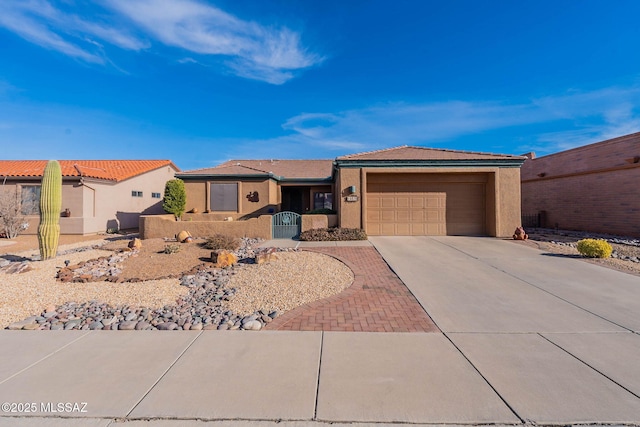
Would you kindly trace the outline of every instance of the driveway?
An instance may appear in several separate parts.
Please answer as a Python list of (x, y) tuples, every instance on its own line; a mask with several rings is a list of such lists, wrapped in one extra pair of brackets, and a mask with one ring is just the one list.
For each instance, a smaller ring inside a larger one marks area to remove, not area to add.
[(449, 237), (372, 237), (370, 240), (395, 272), (410, 289), (438, 326), (445, 332), (518, 332), (522, 333), (541, 332), (559, 333), (640, 331), (640, 278), (573, 259), (545, 253), (510, 241), (489, 238)]
[(554, 256), (510, 241), (488, 238), (448, 237), (371, 237), (371, 241), (391, 267), (409, 288), (450, 342), (470, 363), (521, 420), (541, 423), (576, 422), (640, 422), (640, 330), (640, 278), (570, 258)]

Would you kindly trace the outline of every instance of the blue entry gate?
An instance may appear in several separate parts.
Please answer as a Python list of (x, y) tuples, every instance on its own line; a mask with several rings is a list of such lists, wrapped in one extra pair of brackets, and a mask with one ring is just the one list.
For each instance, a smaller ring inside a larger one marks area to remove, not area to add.
[(295, 238), (299, 236), (301, 229), (301, 215), (297, 214), (297, 213), (285, 211), (273, 215), (272, 220), (272, 237), (275, 239)]

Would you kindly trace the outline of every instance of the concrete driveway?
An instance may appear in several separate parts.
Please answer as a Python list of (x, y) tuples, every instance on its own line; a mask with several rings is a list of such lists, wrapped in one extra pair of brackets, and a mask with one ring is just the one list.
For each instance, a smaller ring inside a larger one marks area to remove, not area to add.
[(449, 341), (473, 366), (520, 419), (539, 423), (640, 421), (640, 325), (640, 278), (566, 257), (553, 256), (513, 242), (488, 238), (448, 237), (371, 237), (371, 241), (391, 267), (413, 293)]

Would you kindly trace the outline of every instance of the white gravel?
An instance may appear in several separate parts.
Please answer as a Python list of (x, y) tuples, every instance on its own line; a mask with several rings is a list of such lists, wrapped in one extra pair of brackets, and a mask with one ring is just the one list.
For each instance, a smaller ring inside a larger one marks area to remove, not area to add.
[(247, 315), (259, 310), (263, 310), (284, 312), (310, 302), (338, 294), (351, 285), (354, 279), (352, 271), (341, 262), (331, 257), (317, 253), (302, 251), (300, 252), (282, 252), (276, 253), (277, 259), (268, 263), (257, 265), (248, 265), (233, 276), (227, 286), (238, 290), (235, 296), (231, 301), (224, 304), (226, 308), (237, 314)]

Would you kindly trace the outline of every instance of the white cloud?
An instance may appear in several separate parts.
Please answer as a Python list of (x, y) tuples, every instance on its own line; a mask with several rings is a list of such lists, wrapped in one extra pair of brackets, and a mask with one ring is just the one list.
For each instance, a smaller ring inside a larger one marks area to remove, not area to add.
[(134, 22), (146, 32), (166, 45), (180, 48), (201, 55), (221, 55), (228, 58), (225, 63), (237, 76), (264, 81), (274, 84), (281, 84), (294, 77), (293, 71), (306, 68), (321, 62), (322, 58), (317, 55), (309, 53), (302, 47), (299, 34), (286, 28), (273, 28), (242, 20), (215, 7), (190, 0), (143, 0), (135, 2), (127, 0), (106, 0), (108, 5)]
[(97, 10), (89, 19), (56, 7), (47, 0), (1, 0), (0, 5), (0, 25), (28, 41), (43, 47), (89, 63), (112, 64), (105, 52), (105, 44), (132, 51), (139, 51), (151, 47), (148, 39), (201, 56), (191, 60), (204, 64), (207, 58), (218, 57), (217, 64), (223, 64), (226, 70), (240, 77), (281, 85), (295, 76), (295, 72), (320, 63), (323, 58), (306, 50), (302, 45), (299, 34), (285, 27), (278, 28), (242, 20), (215, 7), (193, 0), (104, 0), (100, 3), (107, 8)]
[[(609, 88), (587, 92), (573, 91), (562, 95), (539, 98), (516, 104), (510, 104), (493, 101), (464, 101), (430, 102), (417, 104), (391, 103), (333, 113), (303, 113), (288, 119), (282, 127), (292, 133), (288, 137), (309, 147), (357, 147), (373, 149), (405, 144), (414, 145), (441, 145), (464, 137), (479, 136), (484, 132), (506, 130), (518, 135), (518, 127), (534, 125), (538, 133), (532, 133), (531, 128), (526, 131), (526, 144), (514, 148), (525, 152), (533, 149), (546, 153), (557, 151), (640, 131), (640, 111), (634, 107), (640, 104), (640, 87), (625, 88)], [(486, 150), (492, 151), (500, 147), (512, 145), (513, 141), (493, 141), (493, 147), (488, 145)], [(563, 130), (546, 131), (558, 128)]]
[(143, 41), (128, 33), (99, 22), (91, 22), (76, 15), (64, 12), (55, 8), (47, 0), (3, 0), (0, 4), (0, 26), (12, 31), (24, 39), (47, 49), (56, 51), (73, 58), (91, 63), (104, 64), (111, 62), (105, 58), (102, 44), (93, 39), (96, 38), (112, 45), (129, 50), (140, 50), (149, 46), (147, 42)]

